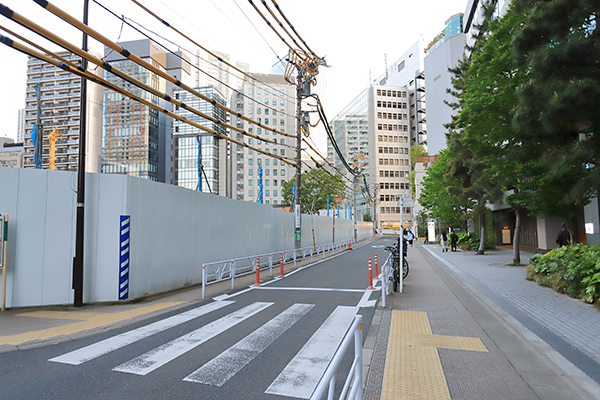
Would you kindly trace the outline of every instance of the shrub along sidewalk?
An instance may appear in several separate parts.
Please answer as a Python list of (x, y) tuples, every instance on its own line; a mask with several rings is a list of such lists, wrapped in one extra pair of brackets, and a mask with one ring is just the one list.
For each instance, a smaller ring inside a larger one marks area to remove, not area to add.
[(527, 279), (536, 281), (539, 285), (550, 287), (560, 293), (564, 293), (588, 303), (599, 304), (600, 294), (600, 245), (577, 244), (573, 246), (564, 246), (545, 254), (538, 254), (531, 258), (527, 270)]

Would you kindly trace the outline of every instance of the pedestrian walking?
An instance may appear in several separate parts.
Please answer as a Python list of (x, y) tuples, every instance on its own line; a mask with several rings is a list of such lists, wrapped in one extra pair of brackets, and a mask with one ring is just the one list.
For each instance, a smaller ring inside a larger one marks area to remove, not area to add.
[(442, 252), (446, 252), (448, 251), (447, 244), (447, 236), (446, 232), (442, 232), (441, 235), (441, 240)]
[(451, 248), (453, 252), (457, 251), (457, 245), (458, 239), (459, 239), (457, 234), (453, 231), (451, 235), (450, 234), (451, 244)]
[(411, 247), (413, 246), (414, 236), (413, 232), (410, 230), (409, 230), (407, 235), (407, 239), (409, 244)]
[(571, 235), (569, 231), (567, 229), (567, 224), (563, 222), (561, 225), (561, 231), (559, 231), (556, 241), (556, 242), (560, 247), (570, 245), (571, 241)]

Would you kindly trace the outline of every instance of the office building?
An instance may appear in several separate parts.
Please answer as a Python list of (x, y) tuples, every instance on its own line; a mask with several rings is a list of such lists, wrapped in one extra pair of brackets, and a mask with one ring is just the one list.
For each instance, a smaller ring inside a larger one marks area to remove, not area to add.
[[(159, 111), (106, 88), (104, 92), (103, 135), (102, 151), (103, 159), (102, 171), (105, 173), (126, 174), (155, 181), (172, 183), (172, 119)], [(182, 66), (186, 64), (182, 59), (171, 54), (167, 55), (158, 45), (147, 39), (120, 43), (123, 47), (160, 70), (183, 81), (185, 76), (189, 77), (189, 68), (186, 72)], [(164, 93), (171, 94), (174, 87), (158, 74), (150, 71), (109, 48), (105, 48), (105, 61), (116, 68)], [(131, 84), (111, 73), (105, 71), (105, 79), (144, 99), (148, 100), (162, 109), (172, 109), (170, 103)]]
[(23, 164), (23, 157), (24, 151), (22, 142), (15, 143), (11, 138), (4, 137), (0, 137), (0, 167), (8, 167), (21, 168)]
[[(174, 129), (173, 133), (175, 174), (174, 184), (191, 189), (226, 196), (227, 147), (227, 140), (218, 138), (214, 135), (182, 121), (174, 120), (173, 125)], [(227, 123), (227, 115), (226, 111), (182, 89), (176, 89), (173, 94), (174, 98), (186, 104), (187, 108), (192, 108), (214, 118), (222, 123)], [(201, 117), (186, 109), (175, 107), (173, 112), (189, 120), (200, 124), (224, 136), (229, 136), (229, 131), (221, 124)], [(212, 86), (194, 89), (205, 96), (222, 105), (226, 105), (225, 97)]]
[(444, 125), (450, 123), (455, 111), (446, 104), (456, 102), (456, 98), (447, 92), (447, 88), (452, 88), (452, 74), (448, 68), (455, 68), (464, 57), (465, 35), (462, 30), (463, 13), (451, 16), (445, 23), (445, 28), (442, 35), (428, 48), (424, 62), (426, 74), (425, 81), (428, 96), (427, 107), (427, 118), (428, 150), (429, 154), (438, 154), (440, 150), (446, 147), (446, 135), (447, 129)]
[[(240, 91), (232, 95), (232, 106), (235, 110), (260, 123), (284, 133), (296, 135), (296, 87), (286, 82), (283, 76), (264, 74), (251, 74), (253, 78), (244, 81)], [(288, 164), (283, 161), (234, 144), (231, 148), (231, 192), (233, 198), (273, 205), (279, 205), (283, 203), (282, 188), (283, 182), (295, 178), (295, 167)], [(237, 139), (265, 152), (287, 158), (293, 162), (295, 157), (296, 139), (277, 134), (236, 117), (232, 123), (245, 131), (276, 142), (276, 144), (245, 136), (238, 132), (232, 133)]]
[[(56, 128), (59, 135), (55, 140), (55, 170), (78, 170), (81, 81), (81, 78), (67, 72), (44, 61), (29, 57), (27, 65), (27, 79), (24, 138), (24, 154), (23, 167), (28, 168), (37, 168), (34, 159), (34, 148), (31, 137), (34, 124), (38, 123), (39, 118), (43, 134), (41, 167), (45, 169), (49, 164), (50, 142), (47, 136)], [(95, 84), (88, 82), (87, 89), (86, 172), (101, 172), (101, 127), (102, 89)], [(56, 53), (76, 65), (80, 65), (81, 58), (68, 52)]]

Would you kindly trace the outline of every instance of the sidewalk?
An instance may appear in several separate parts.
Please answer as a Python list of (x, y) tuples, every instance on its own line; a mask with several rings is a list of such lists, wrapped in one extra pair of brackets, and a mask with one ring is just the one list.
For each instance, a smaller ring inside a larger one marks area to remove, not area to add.
[[(387, 307), (378, 309), (380, 325), (372, 324), (371, 330), (378, 329), (364, 399), (424, 398), (437, 399), (600, 399), (600, 337), (600, 312), (591, 306), (525, 280), (525, 267), (506, 267), (512, 260), (512, 248), (499, 248), (479, 257), (473, 252), (442, 252), (439, 245), (416, 245), (407, 252), (410, 269), (403, 292), (386, 297)], [(442, 379), (441, 383), (430, 382), (437, 377), (429, 365), (432, 359), (440, 359)], [(430, 330), (425, 336), (422, 328), (409, 321), (416, 317), (430, 324)], [(427, 353), (427, 362), (416, 363), (408, 358), (418, 358), (421, 352), (432, 348), (438, 350)], [(422, 371), (418, 382), (404, 371), (412, 369)], [(475, 343), (479, 339), (485, 348), (478, 347), (466, 348), (464, 342)], [(534, 254), (521, 252), (522, 263), (526, 262)], [(436, 392), (443, 383), (444, 377), (448, 390)]]
[[(65, 305), (8, 309), (0, 314), (0, 353), (39, 347), (91, 335), (101, 331), (115, 329), (202, 301), (202, 285), (196, 285), (134, 301), (122, 303), (113, 303), (87, 304), (80, 308), (76, 308), (71, 305)], [(208, 284), (204, 295), (207, 300), (231, 291), (231, 280)], [(323, 255), (317, 255), (312, 261), (310, 257), (303, 260), (297, 260), (296, 264), (292, 261), (284, 265), (284, 274), (322, 259)], [(235, 291), (255, 284), (256, 275), (252, 273), (235, 278)], [(261, 270), (261, 282), (270, 278), (269, 269)], [(279, 275), (279, 268), (273, 268), (273, 276)], [(359, 243), (360, 246), (370, 243), (371, 239)], [(330, 252), (325, 254), (325, 260), (334, 254)], [(335, 255), (340, 253), (336, 250)]]

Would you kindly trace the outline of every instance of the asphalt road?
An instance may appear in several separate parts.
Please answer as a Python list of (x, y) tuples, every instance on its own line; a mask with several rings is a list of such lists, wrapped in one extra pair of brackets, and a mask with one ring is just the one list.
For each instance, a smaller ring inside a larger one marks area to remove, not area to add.
[[(367, 259), (378, 253), (381, 265), (387, 255), (382, 246), (391, 244), (391, 239), (381, 239), (298, 271), (284, 278), (256, 288), (229, 294), (123, 328), (68, 342), (22, 351), (0, 354), (0, 399), (249, 399), (308, 398), (356, 314), (363, 315), (363, 333), (368, 331), (374, 312), (374, 301), (380, 293), (367, 291), (368, 279)], [(349, 370), (350, 357), (345, 357), (337, 382)]]

